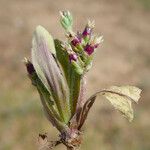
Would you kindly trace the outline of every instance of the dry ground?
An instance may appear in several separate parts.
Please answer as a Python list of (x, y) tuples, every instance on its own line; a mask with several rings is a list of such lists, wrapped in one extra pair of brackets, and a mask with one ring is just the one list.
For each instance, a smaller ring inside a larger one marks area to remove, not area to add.
[[(39, 98), (37, 93), (31, 85), (29, 80), (26, 75), (25, 67), (21, 61), (24, 56), (30, 57), (30, 53), (32, 33), (36, 25), (40, 24), (47, 28), (55, 37), (64, 38), (63, 31), (58, 23), (58, 11), (66, 9), (70, 10), (73, 14), (75, 18), (75, 29), (83, 29), (87, 19), (90, 18), (96, 20), (96, 27), (95, 31), (103, 35), (105, 40), (103, 44), (99, 49), (95, 58), (94, 66), (88, 76), (88, 95), (97, 90), (103, 87), (111, 85), (124, 85), (128, 84), (138, 86), (143, 89), (141, 101), (135, 107), (135, 120), (130, 124), (103, 99), (99, 97), (94, 107), (91, 111), (85, 129), (85, 139), (81, 149), (88, 150), (150, 150), (150, 100), (150, 40), (150, 0), (78, 0), (74, 1), (70, 0), (65, 1), (61, 0), (0, 0), (0, 150), (33, 150), (37, 149), (37, 137), (39, 132), (49, 132), (51, 138), (56, 139), (56, 131), (45, 118), (42, 112)], [(61, 146), (56, 149), (64, 149)]]

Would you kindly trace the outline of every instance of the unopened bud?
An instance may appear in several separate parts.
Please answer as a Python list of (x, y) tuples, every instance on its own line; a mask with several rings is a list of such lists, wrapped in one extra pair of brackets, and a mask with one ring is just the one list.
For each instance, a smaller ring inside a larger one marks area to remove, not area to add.
[(72, 16), (69, 11), (60, 11), (61, 18), (60, 21), (63, 27), (67, 32), (71, 32), (72, 30), (73, 20)]
[(84, 74), (83, 73), (83, 69), (76, 61), (72, 61), (72, 65), (74, 69), (76, 72), (77, 73), (80, 75)]
[(81, 40), (77, 38), (74, 38), (71, 42), (72, 45), (76, 47), (78, 45), (81, 43)]
[(69, 57), (70, 62), (74, 61), (72, 60), (76, 61), (77, 60), (77, 56), (74, 52), (74, 54), (70, 54)]
[(88, 20), (88, 23), (85, 28), (82, 34), (83, 36), (84, 37), (90, 35), (91, 35), (93, 29), (95, 25), (95, 22), (93, 21)]
[(28, 74), (31, 75), (36, 72), (35, 71), (33, 64), (26, 58), (23, 59), (25, 60), (23, 60), (26, 66)]
[(85, 48), (84, 49), (87, 54), (90, 55), (94, 52), (94, 46), (87, 44)]

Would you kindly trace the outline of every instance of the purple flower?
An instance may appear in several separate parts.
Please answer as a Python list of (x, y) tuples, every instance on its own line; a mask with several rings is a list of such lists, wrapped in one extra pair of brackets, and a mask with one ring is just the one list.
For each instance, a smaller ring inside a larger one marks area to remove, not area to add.
[(83, 49), (88, 53), (86, 54), (91, 55), (94, 51), (94, 46), (87, 44), (85, 48)]
[(74, 52), (74, 54), (70, 54), (69, 57), (70, 62), (74, 60), (75, 62), (77, 60), (77, 56)]
[(93, 28), (86, 27), (83, 32), (83, 34), (82, 32), (83, 37), (90, 35), (91, 35), (92, 29)]
[(81, 40), (78, 38), (74, 38), (71, 42), (72, 45), (76, 47), (77, 45), (81, 43)]
[(83, 37), (90, 35), (91, 35), (93, 29), (95, 25), (95, 22), (93, 21), (88, 20), (88, 22), (82, 34)]

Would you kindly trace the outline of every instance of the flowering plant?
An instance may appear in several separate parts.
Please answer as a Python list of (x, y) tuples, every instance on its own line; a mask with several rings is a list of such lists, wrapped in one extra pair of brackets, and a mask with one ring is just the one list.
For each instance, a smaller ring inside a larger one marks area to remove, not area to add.
[[(102, 44), (103, 38), (102, 36), (97, 36), (93, 34), (94, 25), (95, 25), (94, 21), (89, 21), (82, 32), (75, 33), (72, 28), (73, 24), (73, 20), (72, 16), (69, 11), (60, 12), (61, 17), (60, 21), (63, 28), (64, 28), (67, 39), (65, 42), (57, 39), (53, 39), (46, 29), (41, 26), (37, 26), (33, 35), (32, 44), (32, 62), (25, 58), (25, 62), (29, 78), (31, 79), (32, 83), (37, 89), (40, 95), (41, 100), (45, 114), (48, 119), (52, 124), (53, 126), (57, 128), (60, 133), (60, 139), (52, 144), (55, 146), (62, 143), (69, 149), (79, 149), (82, 141), (81, 129), (87, 117), (88, 113), (94, 102), (98, 94), (100, 94), (110, 101), (113, 106), (123, 114), (131, 122), (133, 118), (133, 110), (131, 106), (131, 101), (137, 102), (140, 97), (141, 90), (139, 88), (132, 86), (112, 86), (109, 88), (101, 90), (92, 95), (89, 99), (86, 99), (85, 94), (86, 87), (85, 80), (85, 76), (92, 66), (93, 58), (97, 48)], [(39, 135), (43, 140), (47, 140), (45, 135)], [(47, 145), (48, 147), (52, 147), (52, 145)]]

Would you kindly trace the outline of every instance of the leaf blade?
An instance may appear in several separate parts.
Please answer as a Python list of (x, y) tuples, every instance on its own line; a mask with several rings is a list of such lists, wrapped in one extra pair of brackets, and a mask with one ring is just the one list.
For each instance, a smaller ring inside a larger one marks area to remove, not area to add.
[(111, 86), (110, 88), (102, 90), (94, 94), (95, 95), (102, 94), (115, 108), (116, 109), (120, 111), (128, 120), (130, 122), (132, 121), (134, 117), (133, 112), (132, 106), (131, 103), (133, 101), (137, 103), (140, 97), (141, 92), (142, 90), (134, 86)]
[[(42, 27), (40, 26), (41, 27), (38, 26), (35, 31), (33, 36), (32, 45), (32, 59), (33, 65), (35, 69), (38, 76), (46, 88), (50, 93), (55, 101), (59, 112), (61, 116), (64, 120), (66, 123), (69, 119), (70, 115), (70, 111), (68, 107), (69, 100), (69, 96), (67, 84), (66, 84), (63, 76), (57, 62), (56, 63), (55, 52), (55, 47), (52, 45), (55, 43), (50, 35), (48, 36), (49, 33)], [(49, 44), (49, 42), (53, 43), (53, 44)], [(53, 49), (54, 47), (54, 51)]]
[(58, 60), (60, 63), (63, 70), (68, 84), (70, 96), (69, 100), (70, 102), (70, 108), (72, 116), (73, 116), (76, 109), (77, 103), (79, 97), (81, 81), (82, 76), (78, 74), (77, 74), (69, 60), (68, 53), (63, 49), (61, 45), (61, 41), (60, 41), (57, 39), (54, 40), (55, 43), (56, 53)]
[(140, 97), (141, 89), (138, 88), (134, 86), (113, 86), (109, 88), (108, 88), (104, 94), (103, 96), (110, 101), (110, 102), (115, 108), (116, 109), (120, 111), (129, 121), (130, 123), (133, 120), (134, 116), (133, 109), (131, 103), (133, 101), (137, 103)]

